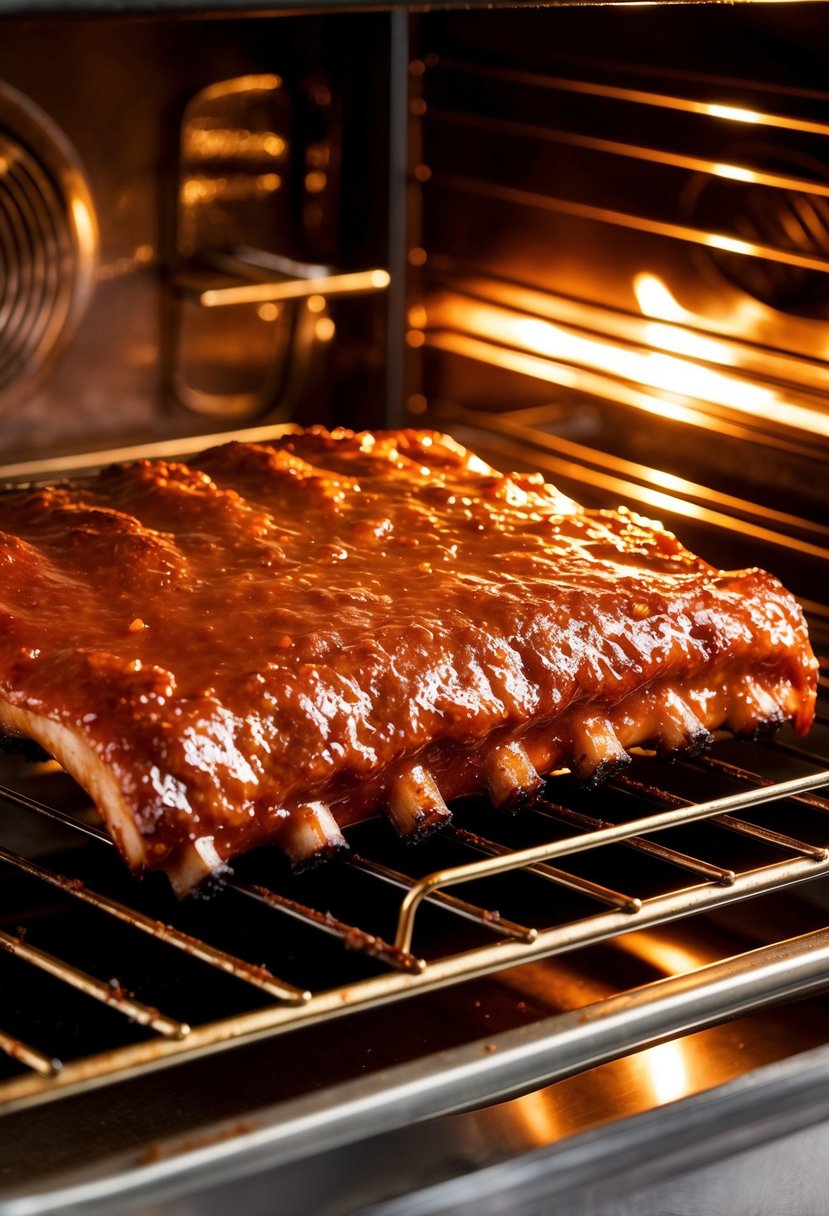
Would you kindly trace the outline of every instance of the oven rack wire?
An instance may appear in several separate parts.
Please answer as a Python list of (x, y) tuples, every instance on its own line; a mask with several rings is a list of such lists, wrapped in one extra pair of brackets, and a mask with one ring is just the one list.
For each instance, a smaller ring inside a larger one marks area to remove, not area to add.
[[(620, 822), (607, 822), (550, 798), (551, 785), (532, 813), (560, 833), (562, 824), (574, 834), (517, 851), (462, 827), (448, 828), (449, 838), (472, 853), (473, 860), (415, 877), (355, 851), (345, 866), (401, 894), (394, 939), (387, 940), (273, 889), (231, 878), (218, 899), (242, 898), (339, 941), (347, 949), (374, 959), (378, 974), (313, 991), (273, 975), (266, 966), (257, 965), (95, 889), (89, 884), (5, 847), (0, 848), (1, 865), (167, 947), (180, 951), (208, 968), (228, 974), (263, 996), (264, 1003), (241, 1013), (190, 1024), (133, 995), (114, 980), (105, 980), (27, 941), (25, 932), (0, 931), (0, 948), (24, 965), (42, 972), (120, 1015), (128, 1024), (145, 1028), (147, 1038), (72, 1059), (56, 1059), (44, 1043), (28, 1042), (0, 1027), (0, 1049), (20, 1070), (0, 1085), (0, 1109), (8, 1110), (216, 1051), (241, 1041), (268, 1036), (485, 975), (790, 885), (829, 872), (829, 799), (812, 792), (829, 783), (825, 760), (805, 746), (769, 739), (762, 751), (807, 762), (813, 770), (782, 782), (712, 753), (689, 762), (696, 769), (713, 770), (741, 789), (698, 803), (622, 774), (612, 786), (648, 812)], [(449, 891), (464, 884), (512, 875), (519, 869), (599, 905), (597, 912), (548, 927), (527, 926)], [(577, 854), (617, 844), (665, 863), (681, 877), (667, 892), (642, 897), (559, 868)], [(662, 843), (661, 833), (703, 821), (774, 851), (776, 859), (742, 869), (715, 864), (703, 856)], [(488, 941), (468, 949), (422, 958), (418, 916), (424, 904), (436, 904), (452, 917), (473, 923)], [(112, 843), (102, 828), (3, 785), (0, 800), (36, 816), (53, 820), (89, 838), (89, 849), (111, 851)], [(741, 817), (755, 808), (789, 801), (811, 814), (819, 825), (816, 843)]]

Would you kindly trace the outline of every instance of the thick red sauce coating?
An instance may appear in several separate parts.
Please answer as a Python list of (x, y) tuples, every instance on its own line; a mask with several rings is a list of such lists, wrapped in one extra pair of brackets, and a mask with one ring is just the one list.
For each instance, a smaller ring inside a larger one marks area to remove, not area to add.
[(807, 728), (814, 703), (814, 663), (799, 608), (774, 578), (756, 570), (720, 573), (683, 549), (673, 536), (626, 513), (584, 512), (535, 476), (499, 475), (448, 439), (425, 431), (375, 436), (314, 429), (261, 445), (229, 443), (185, 464), (147, 461), (111, 468), (83, 484), (8, 493), (0, 501), (0, 696), (11, 704), (59, 721), (80, 735), (114, 773), (147, 844), (147, 864), (163, 864), (184, 841), (211, 835), (222, 857), (279, 835), (293, 807), (315, 800), (331, 804), (342, 823), (382, 803), (389, 779), (413, 755), (445, 763), (482, 754), (489, 742), (553, 724), (568, 706), (589, 703), (604, 712), (656, 679), (692, 680), (719, 665), (768, 673), (788, 684), (796, 724)]

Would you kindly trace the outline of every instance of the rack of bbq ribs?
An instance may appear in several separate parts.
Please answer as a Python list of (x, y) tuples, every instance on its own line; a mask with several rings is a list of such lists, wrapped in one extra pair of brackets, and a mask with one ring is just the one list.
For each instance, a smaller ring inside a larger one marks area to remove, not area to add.
[(181, 893), (252, 846), (275, 842), (299, 865), (344, 847), (341, 828), (380, 811), (404, 838), (416, 839), (449, 820), (448, 799), (480, 790), (504, 807), (532, 797), (544, 775), (567, 766), (585, 783), (596, 782), (627, 761), (629, 748), (645, 744), (667, 754), (703, 747), (718, 727), (745, 734), (790, 720), (805, 733), (814, 713), (816, 666), (799, 605), (774, 577), (756, 569), (722, 573), (686, 550), (670, 532), (627, 511), (585, 511), (535, 475), (499, 473), (447, 436), (425, 431), (358, 433), (314, 427), (261, 443), (226, 443), (184, 463), (137, 461), (64, 485), (9, 490), (0, 497), (0, 719), (10, 744), (23, 736), (45, 748), (89, 793), (132, 869), (163, 868)]

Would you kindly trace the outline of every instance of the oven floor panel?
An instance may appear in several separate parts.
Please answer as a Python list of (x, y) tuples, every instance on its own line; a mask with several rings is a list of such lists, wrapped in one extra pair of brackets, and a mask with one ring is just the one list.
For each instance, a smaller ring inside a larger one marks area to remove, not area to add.
[[(221, 1117), (223, 1130), (216, 1143), (233, 1133), (242, 1141), (255, 1134), (260, 1121), (259, 1103), (274, 1086), (274, 1061), (237, 1059), (232, 1070), (226, 1057), (213, 1062), (206, 1075), (185, 1077), (173, 1090), (144, 1081), (112, 1091), (105, 1104), (88, 1095), (8, 1120), (3, 1143), (15, 1146), (14, 1162), (3, 1163), (0, 1209), (4, 1216), (53, 1210), (87, 1212), (133, 1210), (152, 1216), (225, 1213), (231, 1194), (248, 1216), (271, 1212), (275, 1190), (280, 1194), (280, 1212), (340, 1216), (380, 1203), (377, 1216), (397, 1194), (408, 1196), (401, 1208), (392, 1203), (388, 1216), (415, 1215), (411, 1191), (501, 1168), (511, 1168), (548, 1150), (562, 1151), (595, 1129), (622, 1128), (631, 1119), (723, 1084), (788, 1055), (794, 1042), (801, 1050), (814, 1045), (829, 1033), (829, 1011), (823, 1003), (807, 1002), (773, 1014), (757, 1015), (650, 1049), (496, 1106), (432, 1121), (263, 1173), (256, 1171), (229, 1186), (188, 1168), (187, 1153), (211, 1145), (213, 1120)], [(172, 1152), (180, 1152), (180, 1178), (137, 1192), (130, 1202), (98, 1205), (87, 1196), (78, 1207), (66, 1203), (65, 1185), (86, 1175), (98, 1177), (145, 1165), (149, 1171)], [(561, 1208), (522, 1206), (519, 1189), (488, 1197), (474, 1183), (476, 1209), (462, 1204), (463, 1192), (451, 1191), (451, 1201), (424, 1194), (423, 1213), (477, 1210), (482, 1213), (559, 1211), (592, 1213), (602, 1194), (595, 1190), (582, 1201), (574, 1195)], [(606, 1216), (649, 1211), (643, 1208), (610, 1205)], [(690, 1215), (698, 1209), (673, 1205), (656, 1211)], [(30, 1207), (18, 1207), (14, 1196), (28, 1195)], [(170, 1196), (183, 1189), (189, 1197), (175, 1201)], [(229, 1134), (227, 1120), (239, 1119)], [(260, 1080), (269, 1073), (270, 1087)]]
[[(362, 1209), (364, 1216), (713, 1216), (824, 1216), (829, 1178), (829, 1099), (827, 1093), (829, 1054), (822, 1049), (660, 1110), (607, 1123), (489, 1168), (419, 1189), (405, 1198), (393, 1199)], [(164, 1216), (183, 1216), (183, 1209), (170, 1209)]]

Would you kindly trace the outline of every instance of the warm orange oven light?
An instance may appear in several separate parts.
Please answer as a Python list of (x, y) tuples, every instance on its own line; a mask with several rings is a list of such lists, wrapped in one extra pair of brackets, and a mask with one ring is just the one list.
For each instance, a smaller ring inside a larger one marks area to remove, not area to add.
[[(428, 344), (465, 353), (488, 362), (558, 384), (590, 392), (595, 391), (595, 375), (621, 386), (635, 406), (668, 415), (673, 407), (684, 411), (699, 409), (699, 403), (728, 408), (746, 415), (829, 437), (829, 414), (787, 398), (782, 391), (754, 375), (744, 375), (735, 364), (735, 345), (697, 330), (700, 319), (681, 305), (661, 278), (646, 271), (634, 276), (633, 289), (643, 315), (633, 342), (600, 336), (564, 322), (519, 313), (507, 307), (453, 296), (429, 304), (429, 328), (423, 337)], [(753, 312), (743, 317), (747, 330), (757, 318)]]

